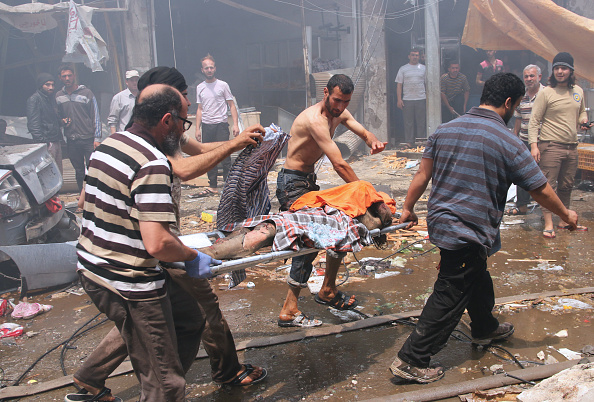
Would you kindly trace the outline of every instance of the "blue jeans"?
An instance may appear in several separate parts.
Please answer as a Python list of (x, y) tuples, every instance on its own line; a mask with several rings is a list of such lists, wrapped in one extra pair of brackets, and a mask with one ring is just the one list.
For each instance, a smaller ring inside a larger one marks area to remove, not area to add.
[[(289, 210), (290, 206), (301, 196), (311, 191), (317, 191), (321, 188), (315, 184), (316, 178), (314, 173), (307, 173), (295, 170), (283, 169), (279, 173), (277, 179), (277, 187), (276, 194), (280, 204), (280, 210), (285, 211)], [(312, 263), (317, 256), (317, 252), (293, 258), (289, 276), (287, 280), (288, 284), (293, 287), (307, 287), (307, 282), (311, 274), (313, 267)]]

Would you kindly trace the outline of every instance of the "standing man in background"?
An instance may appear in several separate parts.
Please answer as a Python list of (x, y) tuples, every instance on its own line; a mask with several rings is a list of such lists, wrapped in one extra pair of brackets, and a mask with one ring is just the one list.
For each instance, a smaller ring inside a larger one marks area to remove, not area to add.
[(110, 107), (110, 112), (107, 121), (110, 128), (110, 134), (124, 131), (126, 126), (130, 120), (135, 102), (138, 92), (137, 84), (140, 76), (138, 70), (130, 70), (125, 72), (126, 82), (126, 89), (116, 94), (112, 99)]
[[(235, 137), (239, 134), (238, 113), (237, 109), (233, 101), (233, 96), (227, 83), (215, 77), (216, 69), (214, 58), (209, 54), (201, 60), (202, 66), (201, 72), (206, 76), (206, 80), (201, 83), (197, 86), (197, 100), (198, 108), (196, 114), (196, 139), (200, 142), (207, 143), (225, 141), (229, 140), (229, 126), (227, 116), (227, 107), (229, 107), (233, 121), (233, 134)], [(207, 175), (209, 180), (209, 187), (199, 194), (203, 196), (218, 195), (217, 180), (218, 166), (208, 171)], [(231, 165), (230, 155), (221, 162), (223, 170), (223, 180), (226, 181)]]
[(395, 80), (397, 84), (397, 107), (403, 110), (404, 128), (404, 141), (409, 146), (413, 146), (417, 138), (426, 138), (426, 93), (425, 89), (426, 71), (425, 65), (419, 63), (420, 53), (419, 49), (412, 49), (408, 55), (409, 63), (400, 67)]
[(85, 174), (85, 162), (88, 167), (91, 154), (95, 147), (99, 145), (101, 137), (101, 124), (97, 102), (93, 92), (83, 85), (76, 84), (76, 76), (72, 65), (62, 65), (59, 69), (59, 75), (64, 87), (55, 95), (59, 113), (65, 125), (64, 134), (67, 139), (67, 149), (68, 155), (74, 169), (79, 192), (82, 191)]
[[(573, 186), (578, 164), (577, 137), (577, 130), (579, 125), (584, 129), (590, 128), (583, 98), (584, 94), (582, 88), (575, 84), (573, 57), (568, 52), (562, 52), (557, 54), (553, 60), (553, 71), (549, 79), (549, 86), (542, 89), (536, 98), (533, 106), (528, 129), (529, 142), (532, 155), (565, 207), (569, 208)], [(551, 239), (556, 236), (553, 224), (551, 209), (542, 208), (544, 223), (543, 237)], [(570, 223), (562, 218), (557, 227), (559, 229), (570, 229)], [(586, 231), (588, 227), (578, 226), (577, 231)]]
[[(514, 130), (514, 134), (518, 135), (528, 149), (530, 149), (528, 141), (528, 126), (534, 102), (540, 90), (545, 87), (540, 83), (542, 76), (540, 67), (530, 64), (523, 69), (523, 78), (526, 89), (526, 92), (514, 114), (515, 119)], [(527, 214), (528, 210), (527, 206), (531, 198), (528, 192), (517, 186), (517, 195), (516, 206), (510, 208), (505, 211), (506, 215), (523, 215)]]
[(447, 122), (465, 113), (467, 109), (467, 105), (470, 93), (470, 86), (465, 75), (460, 73), (460, 65), (457, 61), (453, 60), (448, 63), (448, 72), (440, 77), (440, 85), (442, 105), (442, 116), (443, 122)]
[(479, 71), (477, 72), (476, 81), (477, 86), (482, 90), (483, 87), (486, 81), (493, 75), (504, 71), (504, 66), (503, 62), (495, 57), (497, 51), (493, 50), (486, 50), (486, 59), (480, 63)]
[(62, 159), (61, 142), (63, 138), (58, 115), (57, 106), (54, 96), (55, 81), (53, 75), (46, 73), (40, 73), (37, 78), (37, 90), (27, 101), (26, 109), (27, 117), (27, 127), (34, 141), (38, 143), (46, 143), (50, 153), (58, 165), (61, 174), (63, 172)]

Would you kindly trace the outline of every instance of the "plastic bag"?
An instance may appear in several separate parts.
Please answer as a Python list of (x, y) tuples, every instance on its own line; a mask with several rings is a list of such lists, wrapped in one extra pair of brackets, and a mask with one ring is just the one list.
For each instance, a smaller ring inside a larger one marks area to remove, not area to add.
[(15, 337), (19, 336), (23, 334), (23, 327), (17, 324), (13, 323), (5, 323), (0, 325), (0, 338), (9, 337)]
[(14, 309), (11, 315), (12, 318), (23, 319), (30, 319), (40, 314), (51, 310), (54, 306), (37, 303), (20, 302)]

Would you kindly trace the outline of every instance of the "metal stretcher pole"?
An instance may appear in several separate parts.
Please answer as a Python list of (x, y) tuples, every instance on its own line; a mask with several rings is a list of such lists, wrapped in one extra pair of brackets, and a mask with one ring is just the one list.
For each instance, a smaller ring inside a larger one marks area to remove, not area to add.
[[(213, 276), (227, 273), (259, 264), (281, 259), (285, 259), (321, 251), (320, 249), (304, 248), (298, 251), (287, 250), (272, 252), (264, 254), (247, 257), (235, 260), (228, 260), (219, 265), (211, 266), (211, 271)], [(368, 232), (372, 237), (376, 237), (380, 235), (404, 228), (410, 224), (408, 223), (404, 223), (380, 229), (374, 229)]]

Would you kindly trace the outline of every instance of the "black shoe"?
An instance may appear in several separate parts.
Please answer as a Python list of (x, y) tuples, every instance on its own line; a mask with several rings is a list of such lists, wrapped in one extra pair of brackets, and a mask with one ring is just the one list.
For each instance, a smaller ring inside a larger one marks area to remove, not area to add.
[(487, 335), (483, 337), (472, 337), (472, 343), (480, 345), (487, 345), (495, 341), (507, 339), (509, 337), (514, 333), (514, 326), (508, 322), (503, 323), (499, 324), (498, 328), (494, 331)]
[(397, 358), (396, 358), (390, 367), (390, 370), (393, 375), (409, 380), (418, 382), (424, 384), (433, 382), (439, 380), (444, 377), (445, 373), (444, 368), (440, 366), (425, 368), (421, 368), (410, 365)]

